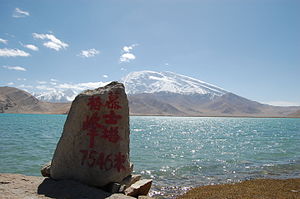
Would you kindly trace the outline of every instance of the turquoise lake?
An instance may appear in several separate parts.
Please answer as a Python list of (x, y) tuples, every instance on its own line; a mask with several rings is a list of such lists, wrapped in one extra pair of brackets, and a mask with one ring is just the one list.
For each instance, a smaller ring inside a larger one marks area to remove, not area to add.
[[(130, 118), (131, 132), (131, 161), (134, 165), (134, 172), (142, 175), (146, 178), (152, 178), (154, 182), (151, 194), (168, 198), (183, 193), (191, 187), (212, 184), (237, 182), (243, 180), (259, 178), (300, 178), (300, 119), (286, 118), (222, 118), (188, 117), (150, 117), (134, 116)], [(19, 173), (29, 175), (40, 175), (40, 166), (51, 160), (55, 148), (62, 131), (66, 116), (62, 115), (4, 114), (0, 114), (0, 173)]]

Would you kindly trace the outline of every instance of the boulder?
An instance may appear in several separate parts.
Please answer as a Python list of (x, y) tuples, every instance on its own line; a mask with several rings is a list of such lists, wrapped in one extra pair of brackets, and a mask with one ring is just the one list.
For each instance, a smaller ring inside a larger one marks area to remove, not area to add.
[(146, 196), (148, 194), (152, 184), (152, 179), (142, 179), (144, 180), (140, 180), (133, 184), (128, 188), (125, 191), (125, 195), (136, 197), (142, 195)]
[(131, 174), (132, 170), (130, 165), (129, 156), (129, 111), (127, 98), (123, 84), (116, 82), (112, 83), (94, 90), (87, 90), (78, 95), (72, 103), (71, 108), (64, 126), (62, 135), (58, 143), (52, 160), (50, 172), (51, 177), (55, 179), (73, 179), (89, 185), (101, 187), (114, 182), (118, 183)]
[(141, 179), (141, 175), (131, 175), (129, 176), (128, 176), (124, 179), (122, 180), (120, 184), (125, 185), (125, 189), (129, 187), (133, 184)]
[(46, 177), (50, 177), (50, 174), (51, 162), (50, 162), (46, 163), (46, 164), (42, 166), (41, 171), (42, 176)]
[(138, 199), (154, 199), (148, 196), (138, 196)]

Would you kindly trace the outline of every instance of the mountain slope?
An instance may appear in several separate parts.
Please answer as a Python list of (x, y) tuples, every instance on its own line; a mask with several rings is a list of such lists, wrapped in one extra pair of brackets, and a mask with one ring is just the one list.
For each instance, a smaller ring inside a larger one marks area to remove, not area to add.
[(74, 100), (75, 98), (79, 93), (71, 89), (66, 89), (68, 90), (54, 90), (33, 95), (39, 100), (49, 102), (56, 102), (54, 103), (61, 102), (70, 102)]
[(56, 103), (42, 102), (30, 94), (22, 90), (16, 88), (10, 87), (0, 87), (0, 113), (37, 113), (58, 114), (63, 114), (67, 113), (70, 107), (70, 103)]
[[(160, 92), (161, 93), (149, 93), (128, 95), (131, 115), (150, 115), (154, 113), (157, 115), (188, 116), (227, 116), (232, 117), (236, 116), (247, 117), (296, 117), (296, 115), (289, 115), (300, 108), (300, 107), (279, 107), (262, 104), (241, 97), (231, 93), (227, 93), (220, 97), (210, 100), (206, 97), (198, 94), (190, 95), (184, 95)], [(163, 107), (172, 107), (168, 109)], [(154, 105), (149, 107), (149, 104)]]
[[(122, 79), (128, 95), (130, 112), (131, 115), (160, 115), (183, 116), (228, 116), (265, 117), (299, 117), (299, 113), (300, 107), (282, 107), (272, 106), (255, 102), (229, 92), (223, 89), (208, 83), (189, 77), (171, 72), (140, 71), (130, 73)], [(0, 112), (10, 112), (61, 113), (66, 112), (70, 104), (58, 103), (49, 103), (40, 101), (26, 92), (17, 89), (6, 87), (0, 89)], [(49, 92), (46, 92), (38, 96), (42, 100), (58, 102), (65, 101), (71, 101), (78, 92), (82, 91), (79, 89), (54, 90)], [(87, 88), (88, 85), (97, 85), (99, 88), (99, 84), (89, 83), (79, 88)]]
[(130, 94), (151, 93), (166, 92), (188, 95), (194, 94), (209, 95), (212, 97), (217, 96), (221, 96), (228, 92), (215, 86), (199, 80), (189, 77), (171, 72), (166, 72), (144, 71), (139, 71), (137, 72), (133, 72), (128, 74), (123, 80), (127, 93)]
[(259, 117), (289, 117), (300, 108), (300, 107), (279, 107), (262, 104), (239, 96), (213, 85), (196, 79), (170, 72), (139, 71), (130, 73), (124, 78), (124, 82), (129, 98), (131, 114), (138, 115), (147, 115), (151, 114), (166, 115), (193, 116), (236, 116)]

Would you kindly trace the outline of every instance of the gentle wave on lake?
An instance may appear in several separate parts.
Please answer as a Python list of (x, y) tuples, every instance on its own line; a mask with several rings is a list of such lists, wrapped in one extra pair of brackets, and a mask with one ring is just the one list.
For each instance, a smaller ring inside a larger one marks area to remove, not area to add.
[[(267, 177), (274, 178), (283, 178), (300, 177), (300, 119), (274, 118), (220, 118), (174, 117), (147, 117), (135, 116), (130, 118), (131, 132), (131, 160), (134, 164), (134, 171), (141, 174), (146, 178), (154, 178), (154, 183), (151, 195), (163, 195), (167, 198), (182, 193), (191, 187), (210, 184), (234, 182), (247, 179)], [(0, 172), (20, 173), (28, 175), (40, 175), (39, 170), (41, 165), (51, 160), (55, 148), (62, 131), (66, 115), (0, 114)]]

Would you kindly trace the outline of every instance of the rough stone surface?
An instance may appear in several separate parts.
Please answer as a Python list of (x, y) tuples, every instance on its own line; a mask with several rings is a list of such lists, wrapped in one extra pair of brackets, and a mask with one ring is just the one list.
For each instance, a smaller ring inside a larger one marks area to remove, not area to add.
[(129, 159), (129, 111), (127, 98), (123, 84), (117, 82), (113, 82), (103, 87), (93, 90), (88, 90), (78, 95), (73, 102), (65, 124), (63, 132), (56, 149), (52, 160), (50, 172), (52, 178), (57, 179), (73, 179), (91, 185), (100, 187), (113, 182), (120, 182), (132, 172)]
[(106, 191), (112, 193), (120, 193), (121, 184), (117, 183), (111, 183), (107, 185), (106, 185), (104, 189)]
[(152, 180), (150, 179), (142, 179), (144, 180), (140, 180), (133, 184), (128, 188), (125, 190), (125, 194), (129, 196), (137, 197), (141, 195), (145, 195), (146, 196), (148, 194), (152, 184)]
[(28, 176), (17, 174), (0, 174), (0, 199), (44, 199), (53, 198), (84, 199), (105, 199), (103, 198), (112, 199), (135, 199), (132, 197), (126, 196), (123, 194), (113, 194), (105, 192), (99, 188), (91, 187), (75, 181), (69, 180), (63, 180), (57, 181), (50, 178), (39, 177), (35, 176)]
[(154, 199), (148, 196), (138, 196), (138, 199)]
[(124, 179), (122, 180), (120, 184), (125, 185), (125, 189), (129, 187), (133, 184), (141, 179), (141, 175), (131, 175), (129, 176), (128, 176)]
[(42, 176), (46, 177), (50, 177), (50, 174), (51, 162), (50, 162), (46, 163), (46, 164), (42, 166), (41, 171)]

